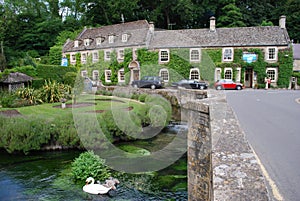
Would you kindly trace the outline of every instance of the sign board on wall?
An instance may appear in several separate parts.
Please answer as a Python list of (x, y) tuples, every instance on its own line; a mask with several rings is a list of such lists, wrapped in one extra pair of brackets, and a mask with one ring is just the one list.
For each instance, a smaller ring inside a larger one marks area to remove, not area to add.
[(68, 59), (66, 58), (62, 58), (61, 65), (62, 66), (68, 66)]
[(243, 60), (248, 63), (251, 63), (257, 60), (257, 55), (253, 53), (243, 53)]

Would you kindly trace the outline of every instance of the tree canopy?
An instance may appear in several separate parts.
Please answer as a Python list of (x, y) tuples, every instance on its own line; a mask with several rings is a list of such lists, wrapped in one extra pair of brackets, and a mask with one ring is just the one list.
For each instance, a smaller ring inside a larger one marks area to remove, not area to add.
[(287, 20), (286, 25), (291, 39), (296, 42), (300, 42), (300, 5), (299, 0), (243, 0), (239, 1), (231, 0), (150, 0), (72, 0), (28, 0), (24, 1), (14, 0), (4, 0), (0, 5), (0, 42), (4, 42), (0, 49), (0, 69), (10, 68), (24, 64), (19, 60), (28, 56), (33, 58), (42, 57), (48, 57), (50, 48), (56, 45), (63, 45), (65, 39), (70, 38), (74, 38), (74, 34), (83, 29), (84, 26), (95, 27), (143, 19), (154, 22), (156, 27), (164, 29), (176, 29), (203, 28), (209, 26), (209, 19), (212, 15), (216, 17), (217, 27), (263, 26), (273, 24), (278, 26), (280, 15), (287, 15)]

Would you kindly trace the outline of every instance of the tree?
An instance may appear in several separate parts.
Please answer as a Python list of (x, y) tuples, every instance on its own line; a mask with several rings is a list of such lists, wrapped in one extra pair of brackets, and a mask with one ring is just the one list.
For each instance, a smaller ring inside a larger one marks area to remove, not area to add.
[(221, 10), (221, 14), (218, 19), (217, 22), (217, 26), (220, 27), (242, 27), (246, 26), (244, 22), (242, 21), (243, 19), (242, 13), (241, 13), (239, 8), (235, 5), (235, 0), (223, 0), (223, 2), (225, 5)]
[(268, 1), (266, 0), (244, 0), (240, 1), (237, 1), (236, 4), (243, 16), (243, 21), (246, 25), (247, 26), (259, 26), (263, 20), (266, 20), (271, 14), (269, 13), (272, 9), (271, 10), (272, 6), (266, 2)]

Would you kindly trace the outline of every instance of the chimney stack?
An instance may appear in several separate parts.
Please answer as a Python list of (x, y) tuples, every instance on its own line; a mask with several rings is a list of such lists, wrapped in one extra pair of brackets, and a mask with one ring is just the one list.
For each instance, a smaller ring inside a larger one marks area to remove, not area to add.
[(154, 26), (154, 22), (150, 21), (152, 22), (149, 22), (149, 30), (151, 34), (154, 34), (154, 28), (155, 30)]
[(286, 16), (282, 15), (281, 17), (280, 15), (279, 24), (280, 28), (282, 29), (286, 29)]
[(213, 16), (211, 17), (210, 18), (210, 30), (211, 32), (215, 32), (216, 30), (215, 17)]

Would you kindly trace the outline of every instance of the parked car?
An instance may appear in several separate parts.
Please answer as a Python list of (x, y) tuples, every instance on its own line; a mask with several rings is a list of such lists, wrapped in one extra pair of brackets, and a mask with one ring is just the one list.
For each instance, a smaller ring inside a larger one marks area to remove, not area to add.
[(207, 82), (203, 81), (198, 81), (190, 79), (185, 79), (181, 80), (177, 82), (172, 83), (172, 85), (170, 86), (177, 87), (183, 87), (189, 89), (202, 89), (200, 90), (207, 89), (208, 87), (208, 86)]
[(152, 88), (150, 89), (162, 88), (164, 86), (164, 82), (162, 78), (163, 77), (155, 76), (145, 76), (141, 78), (143, 79), (133, 81), (131, 85), (136, 88)]
[(226, 89), (234, 89), (239, 90), (243, 89), (243, 85), (241, 83), (237, 83), (230, 79), (220, 79), (222, 80), (217, 80), (219, 81), (215, 82), (214, 87), (215, 85), (215, 89), (219, 90)]

